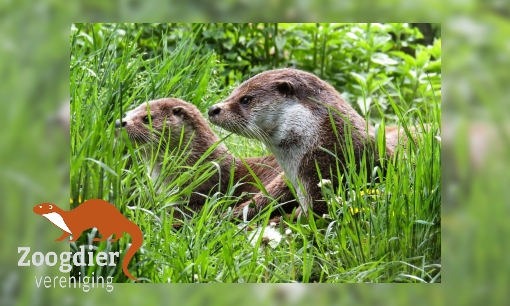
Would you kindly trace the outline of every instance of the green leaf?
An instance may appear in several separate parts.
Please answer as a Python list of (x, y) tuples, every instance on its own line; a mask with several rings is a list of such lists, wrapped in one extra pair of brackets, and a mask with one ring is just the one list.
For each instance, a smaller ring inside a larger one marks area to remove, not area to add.
[(430, 59), (430, 55), (427, 49), (420, 49), (418, 55), (417, 54), (416, 66), (419, 67), (424, 67)]
[(376, 53), (372, 55), (371, 60), (373, 62), (384, 66), (393, 65), (397, 65), (399, 62), (391, 58), (386, 54), (382, 53)]
[(426, 65), (426, 70), (432, 72), (441, 72), (441, 60), (437, 60), (435, 61), (429, 62), (427, 66)]
[(435, 224), (432, 222), (430, 222), (422, 220), (416, 220), (413, 222), (420, 224), (427, 225), (431, 226)]
[(98, 160), (90, 158), (85, 158), (85, 160), (88, 160), (93, 162), (97, 164), (102, 168), (108, 172), (115, 176), (118, 176), (112, 169), (102, 162)]
[(370, 97), (365, 98), (363, 97), (358, 97), (357, 99), (357, 103), (363, 116), (364, 115), (369, 111), (372, 101), (372, 98)]
[(353, 76), (356, 79), (363, 85), (365, 86), (367, 82), (366, 78), (362, 75), (358, 73), (354, 72), (353, 73), (352, 71), (348, 73)]
[(285, 37), (276, 36), (275, 39), (275, 44), (278, 50), (283, 50), (283, 49), (286, 44), (287, 38)]
[(416, 67), (416, 59), (411, 56), (401, 51), (393, 51), (389, 53), (392, 54), (403, 59), (407, 64), (414, 67), (415, 65)]

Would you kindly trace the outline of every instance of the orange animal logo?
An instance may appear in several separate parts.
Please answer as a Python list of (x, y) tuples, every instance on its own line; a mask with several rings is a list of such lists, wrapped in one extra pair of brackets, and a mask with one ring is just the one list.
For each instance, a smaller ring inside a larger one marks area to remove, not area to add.
[[(93, 241), (105, 241), (111, 236), (110, 242), (115, 242), (121, 237), (123, 232), (125, 232), (132, 236), (132, 243), (124, 257), (122, 264), (122, 268), (125, 275), (134, 280), (139, 281), (134, 276), (130, 274), (127, 268), (130, 260), (142, 245), (143, 240), (143, 236), (139, 227), (120, 213), (114, 205), (106, 201), (99, 199), (91, 199), (83, 203), (73, 210), (66, 211), (51, 203), (44, 203), (34, 206), (33, 211), (37, 214), (46, 218), (59, 228), (63, 230), (63, 234), (55, 241), (61, 241), (72, 235), (71, 241), (75, 241), (81, 236), (82, 232), (93, 227), (97, 228), (103, 238), (94, 238)], [(114, 239), (112, 235), (116, 235)]]

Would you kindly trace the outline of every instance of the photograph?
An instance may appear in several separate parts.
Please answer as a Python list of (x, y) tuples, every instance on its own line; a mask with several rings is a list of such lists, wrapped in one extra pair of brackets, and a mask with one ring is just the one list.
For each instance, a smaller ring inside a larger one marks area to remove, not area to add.
[(70, 141), (70, 208), (45, 202), (32, 209), (63, 231), (57, 241), (70, 242), (67, 271), (74, 284), (106, 288), (114, 283), (441, 283), (441, 89), (441, 23), (71, 23), (70, 28), (69, 97), (63, 110)]

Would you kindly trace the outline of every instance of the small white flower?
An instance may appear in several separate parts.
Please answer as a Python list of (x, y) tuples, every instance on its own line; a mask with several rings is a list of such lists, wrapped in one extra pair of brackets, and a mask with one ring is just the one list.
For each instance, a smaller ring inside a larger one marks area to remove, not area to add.
[(328, 214), (323, 214), (322, 218), (323, 216), (323, 219), (329, 220), (332, 220), (332, 217)]
[(194, 281), (197, 282), (199, 281), (199, 278), (197, 274), (194, 274)]
[(337, 203), (343, 206), (344, 205), (344, 201), (343, 201), (342, 197), (336, 196), (336, 197), (329, 199), (328, 198), (328, 203)]
[(283, 237), (279, 232), (279, 231), (271, 227), (266, 227), (265, 229), (259, 228), (251, 233), (248, 238), (253, 247), (257, 242), (262, 231), (263, 229), (262, 240), (262, 244), (264, 245), (268, 245), (273, 249), (277, 247), (281, 241), (282, 237)]
[(285, 232), (285, 235), (291, 235), (292, 234), (292, 230), (289, 228), (287, 228)]
[(440, 143), (441, 141), (441, 136), (438, 135), (434, 137), (437, 139)]
[(318, 185), (317, 183), (318, 187), (326, 186), (330, 186), (331, 185), (331, 181), (327, 179), (322, 179), (320, 183), (319, 181)]
[(276, 228), (276, 223), (274, 222), (270, 222), (269, 226), (274, 228), (275, 226)]

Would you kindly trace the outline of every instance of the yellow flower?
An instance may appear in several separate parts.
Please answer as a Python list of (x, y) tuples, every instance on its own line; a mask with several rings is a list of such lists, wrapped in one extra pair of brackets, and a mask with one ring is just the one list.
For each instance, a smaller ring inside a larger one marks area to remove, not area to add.
[[(78, 202), (81, 203), (82, 203), (82, 200), (80, 195), (78, 198)], [(70, 198), (70, 204), (73, 204), (74, 202), (73, 198)]]
[(350, 211), (352, 215), (353, 215), (359, 212), (359, 209), (356, 207), (352, 208), (354, 207), (350, 207)]
[[(379, 195), (380, 193), (381, 192), (377, 189), (368, 189), (366, 193), (368, 195)], [(361, 190), (360, 193), (361, 196), (365, 195), (365, 191)]]

